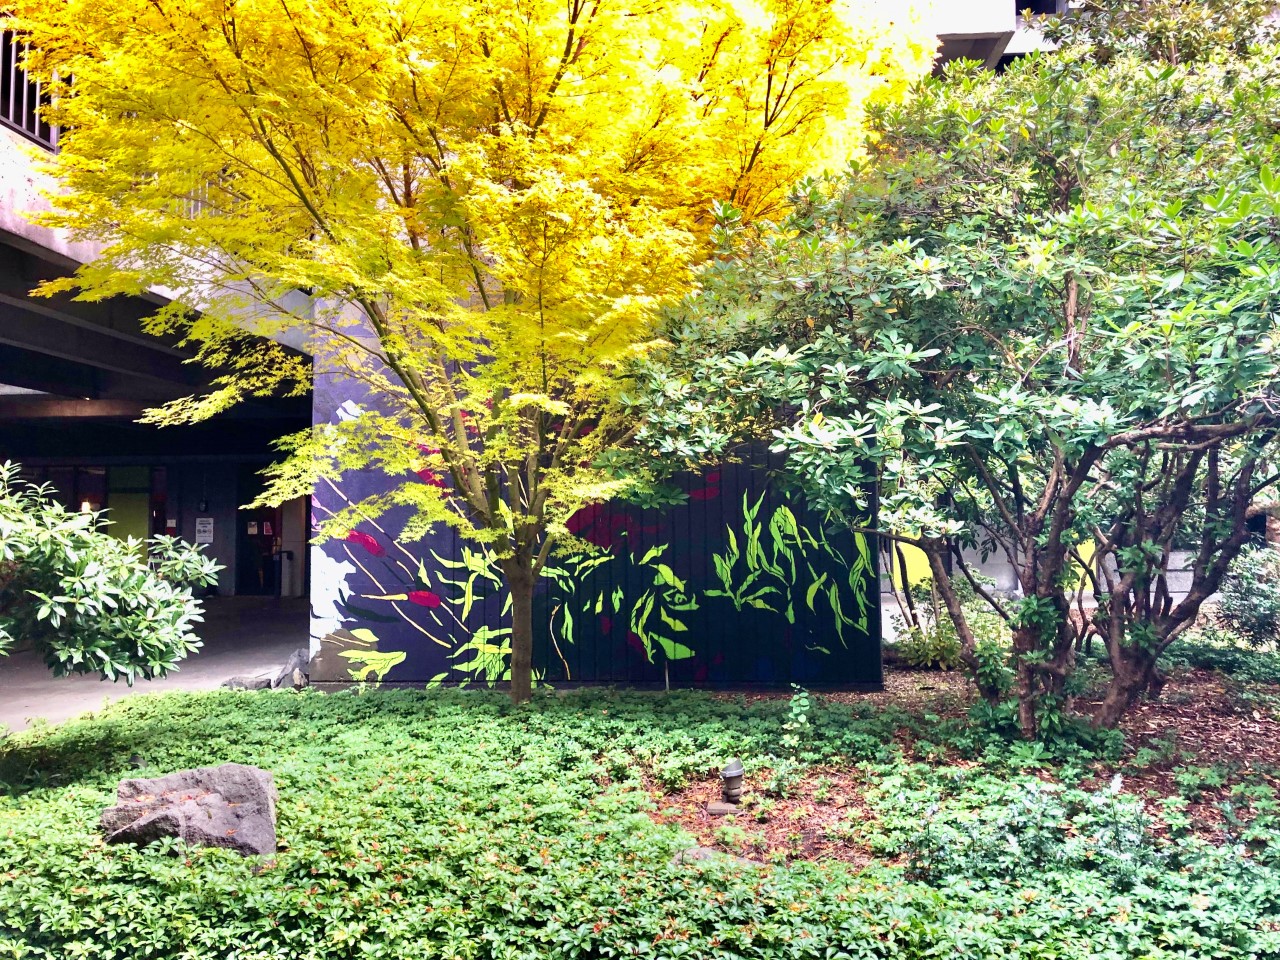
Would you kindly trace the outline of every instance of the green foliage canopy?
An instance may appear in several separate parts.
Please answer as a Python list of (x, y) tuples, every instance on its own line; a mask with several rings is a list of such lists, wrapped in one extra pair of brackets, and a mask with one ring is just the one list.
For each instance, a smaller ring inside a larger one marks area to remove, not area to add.
[[(870, 489), (879, 488), (879, 532), (924, 548), (975, 670), (974, 641), (949, 583), (967, 579), (1013, 627), (1022, 726), (1030, 733), (1061, 706), (1081, 630), (1096, 629), (1107, 643), (1117, 679), (1100, 719), (1111, 724), (1154, 679), (1155, 658), (1195, 617), (1245, 540), (1244, 517), (1252, 497), (1276, 479), (1267, 464), (1278, 426), (1277, 297), (1280, 292), (1280, 166), (1274, 121), (1280, 105), (1275, 49), (1183, 68), (1125, 56), (1100, 64), (1079, 48), (1021, 62), (1000, 76), (961, 64), (922, 86), (907, 104), (878, 111), (876, 142), (844, 182), (803, 184), (792, 216), (773, 230), (748, 230), (722, 210), (722, 258), (704, 274), (704, 290), (672, 318), (667, 356), (643, 369), (634, 401), (649, 419), (648, 440), (659, 458), (680, 463), (720, 455), (744, 434), (771, 434), (809, 498), (862, 524)], [(1007, 558), (1018, 576), (1021, 599), (1001, 601), (970, 578), (964, 548)], [(1191, 535), (1194, 559), (1191, 593), (1175, 599), (1166, 576), (1174, 541)], [(1083, 583), (1102, 598), (1098, 618), (1071, 614)]]

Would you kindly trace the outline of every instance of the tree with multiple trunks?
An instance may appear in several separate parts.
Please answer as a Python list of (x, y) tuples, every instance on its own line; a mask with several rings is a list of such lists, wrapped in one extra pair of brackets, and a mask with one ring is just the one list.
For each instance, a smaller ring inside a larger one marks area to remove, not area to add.
[[(663, 458), (680, 462), (721, 455), (746, 430), (770, 435), (810, 498), (866, 527), (867, 491), (879, 488), (878, 534), (923, 549), (971, 670), (991, 704), (1016, 702), (1016, 720), (1023, 734), (1049, 733), (1069, 715), (1077, 655), (1090, 633), (1104, 641), (1113, 675), (1095, 721), (1112, 727), (1144, 691), (1159, 687), (1158, 656), (1194, 621), (1246, 541), (1249, 504), (1277, 480), (1273, 459), (1280, 426), (1280, 153), (1273, 119), (1280, 114), (1280, 70), (1275, 49), (1175, 66), (1119, 52), (1102, 63), (1078, 47), (1014, 65), (1002, 76), (961, 65), (873, 119), (874, 144), (843, 182), (806, 184), (780, 226), (751, 229), (727, 217), (722, 232), (733, 241), (670, 323), (671, 349), (646, 361), (646, 386), (634, 398), (650, 421), (646, 438)], [(1002, 662), (975, 636), (956, 588), (961, 582), (985, 600), (1012, 630), (1012, 657)], [(971, 570), (974, 551), (1006, 559), (1017, 576), (1016, 596), (998, 596)], [(1190, 550), (1190, 587), (1184, 595), (1171, 587), (1171, 556)]]
[(619, 478), (608, 459), (637, 429), (618, 405), (625, 362), (648, 349), (655, 310), (689, 290), (709, 232), (708, 207), (723, 199), (753, 219), (780, 210), (790, 183), (816, 169), (842, 167), (860, 144), (866, 108), (896, 99), (931, 66), (934, 40), (911, 13), (898, 5), (846, 0), (712, 0), (618, 4), (603, 0), (444, 4), (411, 0), (10, 0), (33, 51), (27, 65), (54, 93), (47, 117), (65, 130), (51, 166), (62, 188), (45, 222), (104, 245), (97, 260), (48, 290), (74, 288), (93, 298), (160, 288), (172, 301), (149, 322), (152, 332), (180, 332), (219, 373), (214, 389), (151, 412), (152, 423), (201, 421), (248, 397), (308, 390), (314, 363), (315, 376), (342, 375), (368, 388), (358, 414), (288, 439), (264, 500), (279, 503), (345, 471), (375, 468), (393, 478), (391, 487), (328, 518), (322, 532), (340, 535), (397, 507), (410, 511), (400, 539), (417, 540), (435, 523), (451, 524), (498, 558), (511, 596), (511, 695), (519, 702), (531, 693), (532, 590), (552, 548), (570, 537), (566, 522), (579, 509), (644, 486), (644, 477)]

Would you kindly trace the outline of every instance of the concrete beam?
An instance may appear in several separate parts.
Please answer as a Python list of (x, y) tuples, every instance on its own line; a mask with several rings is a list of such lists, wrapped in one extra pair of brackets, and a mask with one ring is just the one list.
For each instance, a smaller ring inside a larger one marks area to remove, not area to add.
[(28, 395), (0, 395), (0, 421), (39, 420), (138, 420), (148, 405), (135, 400), (90, 400)]
[(198, 368), (186, 364), (170, 353), (88, 327), (63, 322), (56, 310), (0, 294), (0, 343), (100, 369), (165, 381), (186, 387), (198, 386), (202, 378)]

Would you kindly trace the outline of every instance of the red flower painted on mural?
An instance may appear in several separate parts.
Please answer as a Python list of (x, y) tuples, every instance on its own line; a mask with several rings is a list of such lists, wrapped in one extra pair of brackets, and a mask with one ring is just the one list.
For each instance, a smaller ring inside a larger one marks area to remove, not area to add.
[(613, 551), (625, 538), (633, 535), (633, 525), (630, 518), (623, 512), (612, 513), (607, 504), (593, 504), (577, 512), (567, 521), (566, 525), (570, 532), (604, 550)]
[(356, 544), (362, 547), (370, 554), (375, 557), (380, 557), (385, 556), (386, 550), (372, 535), (362, 532), (353, 530), (347, 533), (345, 538), (346, 542)]
[(408, 592), (407, 598), (410, 603), (429, 608), (436, 608), (440, 606), (442, 602), (441, 597), (433, 592), (424, 590), (419, 590)]
[(720, 492), (719, 486), (721, 475), (720, 471), (716, 471), (705, 475), (706, 486), (699, 489), (690, 491), (689, 496), (691, 500), (700, 501), (708, 500), (719, 496)]

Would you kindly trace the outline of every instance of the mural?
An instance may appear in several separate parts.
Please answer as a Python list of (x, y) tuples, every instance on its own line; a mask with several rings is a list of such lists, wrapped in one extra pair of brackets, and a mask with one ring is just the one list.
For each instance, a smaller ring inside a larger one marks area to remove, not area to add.
[[(620, 503), (597, 504), (576, 514), (568, 527), (588, 548), (552, 556), (543, 572), (535, 604), (534, 669), (540, 685), (613, 684), (650, 687), (743, 686), (879, 687), (881, 683), (879, 593), (876, 549), (863, 536), (833, 528), (771, 482), (768, 452), (756, 449), (747, 460), (704, 475), (677, 478), (689, 496), (681, 506), (659, 510)], [(412, 543), (398, 536), (409, 514), (392, 512), (312, 549), (313, 681), (495, 686), (509, 679), (510, 601), (492, 553), (446, 528)], [(384, 475), (358, 471), (323, 486), (313, 496), (314, 523), (387, 487)], [(340, 417), (353, 401), (317, 392), (317, 407)], [(423, 474), (415, 482), (440, 484), (440, 477)]]
[[(613, 683), (640, 686), (878, 686), (881, 680), (876, 554), (863, 536), (829, 528), (770, 483), (763, 456), (757, 462), (732, 465), (703, 476), (681, 478), (690, 496), (686, 504), (661, 511), (614, 503), (593, 506), (577, 514), (568, 526), (591, 550), (554, 556), (545, 568), (535, 606), (535, 671), (540, 684)], [(447, 530), (418, 543), (403, 543), (394, 534), (399, 518), (392, 514), (320, 546), (313, 568), (314, 628), (321, 654), (313, 670), (315, 680), (496, 685), (508, 678), (510, 602), (492, 554)], [(312, 505), (319, 517), (376, 491), (382, 478), (361, 473), (317, 491)]]

